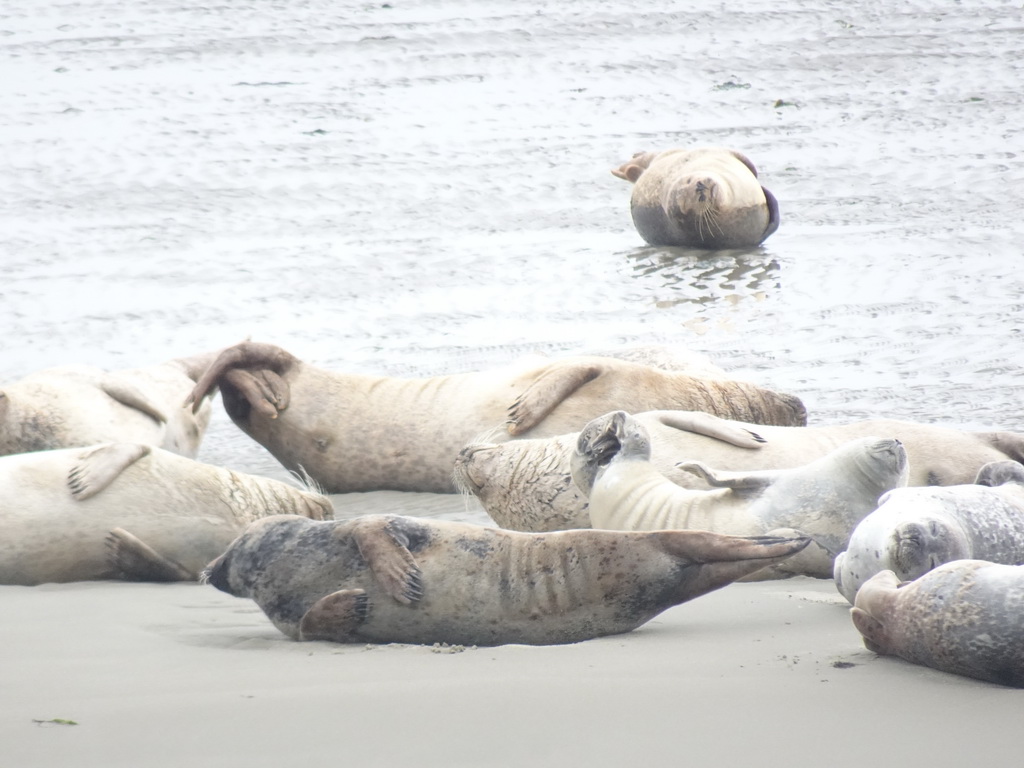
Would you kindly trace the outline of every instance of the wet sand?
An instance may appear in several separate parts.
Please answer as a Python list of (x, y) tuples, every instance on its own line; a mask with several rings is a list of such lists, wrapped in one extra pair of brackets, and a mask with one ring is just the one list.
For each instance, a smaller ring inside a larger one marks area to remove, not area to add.
[[(820, 1), (662, 4), (657, 10), (589, 0), (568, 4), (297, 2), (240, 8), (164, 0), (138, 4), (43, 1), (1, 13), (0, 216), (0, 382), (68, 362), (131, 368), (252, 338), (281, 345), (307, 361), (337, 370), (423, 376), (502, 364), (514, 355), (664, 341), (702, 350), (730, 373), (802, 396), (815, 424), (879, 416), (981, 428), (1024, 429), (1020, 244), (1024, 236), (1020, 8), (993, 0), (884, 5)], [(631, 634), (562, 647), (471, 649), (341, 646), (287, 642), (252, 605), (198, 585), (83, 584), (1, 588), (0, 764), (37, 766), (416, 765), (430, 766), (682, 764), (820, 766), (1009, 764), (1016, 760), (1023, 693), (877, 657), (865, 649), (831, 583), (803, 580), (735, 585), (675, 608)], [(761, 248), (712, 254), (644, 246), (629, 221), (628, 187), (608, 172), (637, 150), (692, 144), (727, 144), (750, 155), (782, 206), (782, 227)], [(284, 478), (283, 469), (218, 412), (199, 458), (236, 469)], [(340, 501), (346, 514), (386, 510), (487, 522), (480, 510), (458, 498), (361, 493)]]

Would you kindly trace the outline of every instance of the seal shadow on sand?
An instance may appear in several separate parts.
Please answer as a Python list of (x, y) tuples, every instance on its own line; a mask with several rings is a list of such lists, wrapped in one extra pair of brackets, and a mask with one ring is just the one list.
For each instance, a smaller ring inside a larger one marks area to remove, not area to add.
[(739, 249), (706, 250), (683, 247), (647, 246), (620, 252), (631, 262), (634, 276), (649, 284), (652, 279), (661, 280), (650, 290), (659, 309), (687, 303), (705, 306), (721, 302), (737, 303), (746, 300), (760, 301), (781, 287), (781, 266), (768, 249), (763, 246)]

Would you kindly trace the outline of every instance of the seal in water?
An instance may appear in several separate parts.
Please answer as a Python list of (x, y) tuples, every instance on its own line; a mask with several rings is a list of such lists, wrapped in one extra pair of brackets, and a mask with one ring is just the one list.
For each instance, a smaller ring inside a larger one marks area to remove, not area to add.
[(634, 225), (643, 239), (651, 245), (719, 249), (752, 247), (760, 244), (778, 228), (780, 220), (778, 202), (769, 190), (760, 185), (754, 164), (742, 153), (723, 147), (703, 147), (691, 149), (675, 149), (659, 152), (641, 152), (611, 173), (634, 184), (631, 199), (631, 212)]
[(571, 531), (546, 534), (518, 533), (464, 523), (389, 515), (371, 515), (345, 521), (315, 522), (286, 515), (254, 522), (205, 572), (204, 578), (215, 587), (235, 596), (252, 598), (280, 630), (293, 639), (359, 642), (445, 643), (474, 645), (570, 643), (633, 630), (668, 608), (724, 586), (745, 575), (786, 558), (806, 546), (807, 538), (734, 537), (702, 532), (671, 531), (641, 534), (600, 531)]
[(964, 559), (943, 564), (912, 582), (901, 584), (899, 577), (890, 570), (881, 571), (866, 582), (857, 594), (855, 606), (851, 610), (854, 625), (863, 636), (865, 646), (874, 653), (898, 656), (910, 662), (951, 673), (1018, 688), (1024, 686), (1024, 566), (997, 564), (979, 560)]
[(650, 442), (643, 424), (620, 411), (590, 422), (579, 437), (571, 468), (574, 481), (589, 498), (589, 514), (594, 528), (635, 531), (673, 529), (702, 530), (734, 535), (797, 533), (810, 536), (815, 543), (800, 555), (758, 575), (763, 577), (798, 574), (827, 578), (832, 576), (834, 555), (842, 550), (858, 521), (875, 509), (880, 495), (906, 483), (907, 463), (905, 452), (897, 439), (868, 437), (856, 439), (812, 463), (793, 469), (740, 473), (714, 471), (697, 462), (684, 462), (685, 467), (701, 476), (714, 487), (711, 491), (684, 489), (671, 482), (650, 464)]
[(804, 424), (807, 413), (798, 398), (740, 382), (697, 378), (609, 358), (577, 357), (529, 363), (490, 371), (417, 379), (407, 379), (333, 373), (303, 362), (273, 345), (245, 342), (223, 352), (201, 378), (191, 396), (197, 403), (212, 387), (219, 386), (227, 413), (242, 430), (270, 451), (287, 469), (304, 472), (330, 493), (388, 489), (453, 493), (452, 469), (460, 448), (481, 434), (505, 427), (511, 437), (554, 435), (579, 428), (595, 416), (615, 406), (637, 411), (674, 403), (681, 407), (744, 415), (778, 424)]
[[(700, 477), (675, 466), (682, 459), (696, 459), (707, 465), (733, 471), (794, 468), (813, 461), (855, 438), (881, 434), (899, 439), (907, 452), (909, 463), (909, 486), (971, 484), (980, 468), (990, 461), (1024, 458), (1024, 434), (1009, 432), (966, 432), (936, 425), (881, 419), (818, 427), (774, 427), (726, 420), (702, 412), (652, 411), (632, 416), (644, 425), (651, 439), (652, 465), (679, 486), (703, 490), (711, 487)], [(586, 498), (572, 483), (569, 463), (579, 433), (501, 443), (481, 439), (465, 446), (456, 461), (455, 476), (459, 489), (476, 495), (496, 524), (509, 529), (539, 531), (590, 526)]]
[(190, 357), (180, 358), (144, 368), (108, 371), (88, 366), (66, 366), (41, 370), (0, 388), (0, 455), (85, 446), (108, 441), (142, 442), (192, 458), (196, 456), (211, 415), (211, 406), (206, 398), (193, 410), (182, 405), (199, 377), (215, 359), (217, 351)]
[(203, 567), (224, 550), (250, 522), (266, 515), (288, 513), (329, 520), (334, 514), (328, 498), (270, 479), (245, 475), (195, 461), (145, 444), (116, 443), (88, 447), (18, 454), (0, 458), (0, 488), (5, 489), (0, 502), (0, 583), (18, 585), (108, 579), (155, 581), (195, 580)]
[(892, 570), (900, 580), (915, 580), (940, 564), (959, 559), (976, 559), (1011, 565), (1024, 564), (1024, 466), (1015, 461), (1002, 461), (983, 465), (974, 485), (961, 485), (939, 488), (906, 488), (893, 491), (882, 497), (879, 507), (856, 526), (845, 552), (836, 557), (834, 577), (839, 592), (853, 604), (858, 591), (866, 581), (880, 571)]

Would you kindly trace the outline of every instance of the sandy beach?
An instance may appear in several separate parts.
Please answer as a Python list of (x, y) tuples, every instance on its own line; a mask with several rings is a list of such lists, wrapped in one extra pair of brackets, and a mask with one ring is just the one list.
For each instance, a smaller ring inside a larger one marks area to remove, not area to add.
[[(1024, 430), (1020, 244), (1024, 236), (1020, 6), (992, 0), (881, 5), (808, 0), (662, 3), (657, 9), (617, 0), (565, 4), (434, 1), (371, 3), (300, 0), (282, 5), (42, 0), (0, 9), (0, 149), (0, 383), (48, 367), (80, 362), (115, 370), (219, 348), (250, 338), (280, 345), (315, 365), (342, 371), (421, 376), (501, 365), (513, 357), (661, 342), (703, 352), (732, 375), (801, 396), (815, 425), (885, 416), (976, 429)], [(107, 583), (0, 587), (0, 766), (473, 766), (766, 765), (770, 767), (1015, 764), (1024, 692), (943, 674), (866, 651), (832, 582), (804, 579), (733, 585), (668, 611), (635, 632), (562, 647), (441, 648), (294, 643), (277, 632), (254, 605), (204, 586)], [(750, 156), (781, 205), (782, 225), (760, 248), (712, 253), (645, 246), (629, 220), (629, 187), (608, 172), (637, 151), (700, 144), (732, 145)], [(379, 492), (336, 499), (341, 515), (386, 511), (488, 523), (481, 509), (459, 497)], [(288, 479), (280, 465), (229, 421), (219, 404), (199, 459), (236, 470)]]

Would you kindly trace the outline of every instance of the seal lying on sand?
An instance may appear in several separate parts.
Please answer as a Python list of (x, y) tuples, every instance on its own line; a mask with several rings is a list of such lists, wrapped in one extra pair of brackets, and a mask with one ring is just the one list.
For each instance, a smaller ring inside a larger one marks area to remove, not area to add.
[(247, 342), (225, 350), (199, 380), (192, 397), (197, 403), (213, 386), (220, 386), (225, 409), (239, 427), (273, 454), (286, 468), (304, 471), (329, 493), (386, 489), (452, 493), (452, 468), (459, 450), (476, 436), (507, 424), (507, 431), (512, 437), (553, 435), (579, 428), (593, 417), (614, 407), (642, 410), (674, 403), (693, 409), (749, 414), (753, 418), (780, 424), (805, 424), (806, 413), (799, 399), (741, 382), (697, 378), (608, 358), (581, 356), (480, 372), (420, 379), (406, 379), (335, 373), (304, 363), (277, 346)]
[(773, 194), (758, 183), (756, 168), (749, 159), (737, 151), (721, 147), (704, 147), (640, 153), (611, 173), (634, 184), (631, 199), (631, 215), (640, 236), (651, 245), (684, 246), (708, 249), (740, 248), (757, 246), (778, 229), (780, 218), (778, 204)]
[(591, 422), (579, 437), (571, 468), (574, 481), (588, 497), (590, 519), (595, 528), (633, 531), (675, 529), (702, 530), (734, 535), (798, 533), (810, 536), (816, 545), (776, 567), (783, 574), (800, 573), (824, 578), (832, 576), (834, 554), (843, 550), (855, 525), (876, 507), (881, 494), (906, 483), (907, 457), (898, 439), (862, 437), (807, 465), (792, 469), (742, 473), (716, 472), (696, 462), (685, 463), (686, 468), (703, 476), (715, 488), (708, 491), (684, 489), (669, 481), (650, 464), (650, 443), (644, 426), (620, 410)]
[(834, 577), (838, 589), (852, 604), (860, 586), (881, 570), (892, 570), (900, 580), (916, 579), (942, 563), (960, 559), (976, 559), (1011, 565), (1024, 564), (1024, 466), (1013, 460), (986, 464), (980, 471), (975, 484), (935, 488), (909, 488), (892, 491), (881, 498), (879, 507), (856, 526), (845, 552), (836, 557)]
[(0, 583), (19, 585), (101, 579), (160, 581), (194, 580), (205, 565), (224, 550), (249, 522), (267, 515), (288, 513), (329, 520), (333, 513), (329, 499), (273, 480), (245, 475), (198, 462), (143, 444), (116, 443), (89, 447), (20, 454), (0, 457)]
[(573, 531), (548, 534), (517, 533), (463, 523), (388, 515), (371, 515), (344, 521), (315, 523), (288, 515), (255, 522), (207, 570), (203, 579), (231, 595), (252, 598), (282, 632), (295, 639), (358, 642), (448, 643), (481, 645), (569, 643), (632, 630), (668, 608), (721, 587), (764, 566), (781, 561), (806, 546), (807, 538), (740, 538), (697, 532), (620, 533), (604, 531)]
[[(971, 483), (984, 463), (1008, 459), (1024, 459), (1024, 435), (1011, 432), (967, 432), (939, 426), (878, 418), (844, 425), (798, 428), (765, 426), (722, 419), (702, 412), (654, 411), (633, 415), (649, 431), (653, 466), (676, 484), (695, 489), (709, 488), (703, 478), (675, 467), (681, 459), (696, 459), (707, 465), (734, 471), (793, 468), (813, 461), (855, 438), (879, 434), (900, 439), (910, 459), (908, 485), (949, 485)], [(569, 461), (576, 444), (577, 432), (550, 438), (522, 440), (504, 443), (478, 441), (465, 446), (456, 461), (455, 478), (461, 490), (474, 493), (497, 524), (510, 529), (543, 531), (574, 527), (589, 527), (586, 500), (571, 481)]]
[(190, 357), (175, 359), (153, 366), (107, 372), (90, 366), (67, 366), (41, 370), (0, 388), (0, 455), (82, 446), (109, 441), (143, 442), (192, 458), (196, 456), (211, 413), (210, 403), (205, 399), (193, 410), (182, 405), (199, 377), (215, 359), (217, 352)]
[(908, 661), (952, 673), (1013, 687), (1024, 687), (1024, 566), (1013, 566), (966, 559), (944, 564), (912, 582), (901, 585), (899, 577), (891, 571), (882, 571), (867, 581), (857, 594), (855, 607), (851, 609), (853, 622), (864, 638), (865, 647), (877, 653), (899, 656)]

